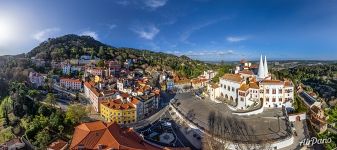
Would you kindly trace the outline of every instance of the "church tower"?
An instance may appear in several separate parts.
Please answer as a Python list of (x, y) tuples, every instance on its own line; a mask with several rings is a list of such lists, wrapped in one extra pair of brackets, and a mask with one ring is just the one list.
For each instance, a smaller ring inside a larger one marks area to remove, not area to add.
[(263, 76), (268, 77), (269, 76), (268, 67), (268, 65), (267, 60), (265, 55), (264, 66), (264, 73), (265, 75)]
[(260, 62), (258, 70), (258, 78), (265, 78), (265, 74), (264, 70), (265, 66), (263, 64), (263, 59), (261, 54)]

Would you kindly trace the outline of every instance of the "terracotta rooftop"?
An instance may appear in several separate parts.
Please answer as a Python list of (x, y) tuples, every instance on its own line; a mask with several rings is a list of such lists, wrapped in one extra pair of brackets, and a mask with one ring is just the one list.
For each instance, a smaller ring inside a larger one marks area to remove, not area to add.
[(48, 147), (49, 150), (60, 150), (64, 148), (65, 148), (65, 147), (68, 143), (63, 140), (59, 139), (57, 139), (57, 140), (51, 143)]
[(243, 79), (241, 78), (239, 74), (225, 74), (222, 78), (226, 80), (228, 80), (241, 83)]
[(246, 70), (246, 69), (241, 71), (238, 73), (243, 74), (254, 75), (254, 73), (252, 71), (248, 70)]
[(175, 84), (182, 84), (191, 83), (191, 80), (187, 79), (182, 79), (184, 80), (179, 80), (175, 81)]
[(137, 103), (137, 101), (135, 100), (128, 102), (126, 102), (122, 103), (124, 102), (120, 99), (116, 99), (114, 100), (106, 100), (101, 102), (101, 104), (111, 109), (117, 110), (121, 110), (134, 109), (135, 107), (134, 105), (138, 104)]
[(73, 82), (79, 83), (82, 82), (78, 79), (65, 78), (61, 78), (60, 81)]
[(249, 87), (255, 89), (259, 89), (259, 87), (257, 83), (255, 82), (250, 82), (249, 85)]
[(266, 85), (280, 85), (284, 84), (283, 81), (277, 80), (264, 80), (260, 83)]
[(221, 87), (217, 84), (211, 84), (211, 87), (215, 89)]
[(242, 84), (239, 89), (241, 91), (247, 91), (249, 89), (249, 85), (245, 84)]
[(79, 149), (79, 145), (80, 146), (85, 149), (89, 149), (98, 150), (100, 146), (103, 149), (115, 149), (136, 150), (159, 150), (163, 148), (157, 147), (148, 143), (141, 138), (133, 129), (129, 128), (123, 128), (119, 127), (116, 123), (105, 123), (101, 121), (94, 121), (96, 122), (84, 123), (76, 127), (70, 147), (71, 150)]
[(293, 85), (291, 81), (285, 81), (284, 84), (284, 86), (289, 87), (293, 87)]
[(195, 78), (196, 79), (191, 79), (192, 84), (196, 84), (208, 81), (207, 79), (203, 79)]

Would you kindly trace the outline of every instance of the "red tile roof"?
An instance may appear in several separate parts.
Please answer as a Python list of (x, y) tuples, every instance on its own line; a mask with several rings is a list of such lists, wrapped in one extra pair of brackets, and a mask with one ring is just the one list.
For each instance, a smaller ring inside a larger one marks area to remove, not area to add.
[(118, 99), (114, 99), (116, 100), (106, 100), (101, 102), (101, 104), (111, 109), (120, 110), (132, 109), (135, 108), (134, 104), (131, 102), (127, 102), (123, 103), (122, 100)]
[(68, 82), (72, 82), (81, 83), (81, 80), (77, 79), (65, 78), (61, 78), (60, 81), (63, 82), (61, 81)]
[(260, 83), (265, 85), (267, 84), (268, 85), (280, 85), (284, 84), (283, 81), (277, 80), (264, 80)]
[(250, 82), (249, 85), (249, 87), (255, 89), (259, 89), (259, 87), (257, 83), (255, 82)]
[(226, 80), (228, 80), (236, 82), (242, 82), (243, 79), (241, 78), (239, 74), (225, 74), (222, 78)]
[(246, 70), (246, 69), (241, 71), (238, 73), (243, 74), (254, 75), (254, 73), (252, 71), (248, 70)]
[(48, 149), (53, 150), (60, 150), (65, 148), (65, 147), (68, 143), (63, 140), (59, 139), (51, 143), (48, 147)]
[[(101, 145), (103, 149), (117, 149), (138, 150), (158, 150), (163, 148), (157, 147), (150, 144), (143, 140), (133, 129), (129, 128), (123, 128), (119, 127), (117, 123), (105, 123), (101, 121), (94, 121), (96, 122), (84, 123), (76, 127), (70, 147), (73, 150), (78, 149), (78, 146), (82, 146), (86, 149), (93, 149), (97, 150)], [(184, 149), (186, 148), (181, 148)]]
[(247, 91), (249, 89), (249, 85), (245, 84), (242, 84), (239, 89), (241, 91)]

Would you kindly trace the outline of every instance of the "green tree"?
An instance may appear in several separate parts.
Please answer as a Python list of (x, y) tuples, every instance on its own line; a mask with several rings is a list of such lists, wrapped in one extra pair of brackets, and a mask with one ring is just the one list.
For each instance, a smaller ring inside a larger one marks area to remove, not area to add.
[(104, 60), (100, 60), (97, 62), (97, 66), (100, 67), (104, 67), (105, 65)]
[(46, 98), (45, 101), (47, 103), (53, 106), (57, 105), (56, 104), (56, 100), (55, 97), (53, 93), (48, 93)]
[(12, 103), (13, 103), (10, 97), (7, 97), (1, 102), (0, 107), (0, 116), (4, 118), (5, 118), (5, 119), (7, 126), (10, 122), (9, 117), (9, 113), (13, 110)]
[(39, 96), (40, 92), (38, 90), (32, 89), (34, 90), (29, 90), (28, 93), (28, 95), (35, 99), (36, 98)]
[(38, 149), (46, 149), (47, 145), (51, 139), (50, 135), (48, 131), (49, 130), (44, 129), (35, 136), (35, 140), (34, 145), (38, 146)]
[(14, 134), (12, 132), (12, 127), (7, 127), (9, 128), (1, 129), (0, 134), (0, 143), (6, 142), (7, 141), (13, 138), (14, 138)]
[(66, 120), (68, 120), (72, 122), (73, 124), (77, 124), (78, 123), (84, 118), (87, 116), (88, 116), (88, 112), (86, 108), (87, 107), (85, 107), (81, 105), (75, 104), (76, 105), (71, 105), (69, 106), (67, 111), (66, 114)]
[(105, 47), (101, 46), (100, 45), (98, 55), (101, 59), (105, 59), (105, 53), (104, 48)]

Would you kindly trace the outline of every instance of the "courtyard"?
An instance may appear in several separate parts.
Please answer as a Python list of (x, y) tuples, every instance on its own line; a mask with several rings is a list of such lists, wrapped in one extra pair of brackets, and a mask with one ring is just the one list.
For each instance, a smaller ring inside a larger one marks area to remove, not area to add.
[(190, 121), (197, 125), (202, 129), (204, 129), (207, 131), (213, 130), (214, 126), (213, 124), (215, 123), (217, 118), (221, 117), (221, 121), (222, 125), (228, 133), (225, 135), (232, 136), (234, 135), (238, 137), (232, 137), (230, 138), (246, 142), (259, 142), (268, 140), (269, 141), (274, 141), (284, 139), (291, 135), (289, 126), (283, 115), (282, 110), (277, 108), (269, 109), (265, 109), (264, 112), (259, 114), (246, 116), (240, 116), (235, 114), (230, 110), (226, 104), (222, 103), (216, 103), (212, 101), (207, 98), (201, 99), (195, 96), (194, 93), (178, 93), (172, 102), (176, 109), (182, 114)]

